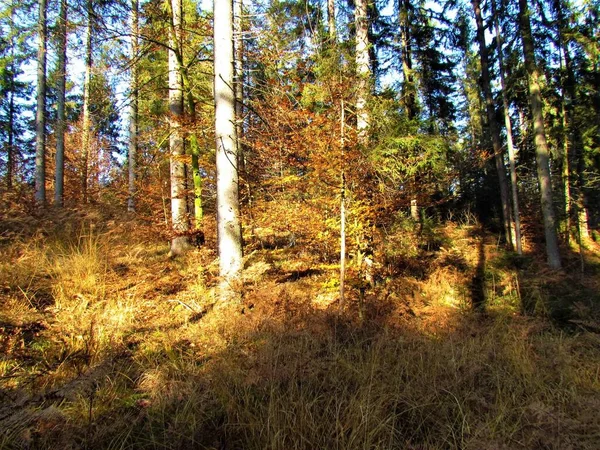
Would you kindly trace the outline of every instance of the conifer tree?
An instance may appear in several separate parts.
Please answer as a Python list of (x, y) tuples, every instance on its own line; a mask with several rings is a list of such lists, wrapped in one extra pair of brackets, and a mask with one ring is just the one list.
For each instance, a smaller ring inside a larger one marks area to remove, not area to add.
[(128, 198), (127, 207), (129, 212), (135, 212), (136, 207), (135, 203), (136, 191), (136, 179), (138, 152), (138, 114), (139, 110), (138, 91), (138, 84), (139, 80), (138, 69), (139, 47), (139, 0), (132, 0), (131, 5), (131, 49), (132, 55), (131, 64), (130, 97), (129, 137), (128, 154)]
[(67, 0), (60, 0), (60, 9), (57, 27), (58, 35), (58, 49), (57, 47), (58, 59), (57, 102), (56, 133), (55, 175), (54, 205), (62, 206), (64, 201), (64, 165), (66, 120), (65, 103), (66, 99), (67, 57), (67, 36), (68, 4)]
[(502, 214), (506, 241), (509, 246), (513, 244), (511, 229), (511, 216), (508, 183), (504, 163), (504, 159), (499, 127), (496, 121), (496, 113), (493, 95), (492, 95), (490, 74), (488, 58), (488, 53), (485, 40), (485, 30), (483, 22), (481, 9), (479, 0), (472, 0), (472, 4), (477, 26), (477, 37), (479, 45), (479, 50), (481, 66), (481, 83), (486, 107), (488, 127), (490, 131), (496, 168), (500, 187), (500, 199), (502, 207)]
[(552, 187), (549, 163), (550, 154), (546, 136), (543, 114), (543, 106), (539, 80), (540, 74), (536, 64), (533, 38), (531, 30), (529, 7), (526, 0), (519, 0), (519, 22), (525, 67), (528, 78), (528, 85), (530, 100), (530, 106), (535, 144), (537, 173), (546, 242), (546, 250), (549, 266), (555, 269), (561, 268), (561, 261), (558, 243), (555, 214), (552, 197)]
[(44, 204), (46, 200), (45, 178), (46, 174), (45, 154), (46, 134), (46, 88), (47, 34), (47, 4), (46, 0), (39, 0), (38, 33), (37, 77), (37, 103), (35, 123), (36, 133), (35, 182), (35, 199), (38, 204)]

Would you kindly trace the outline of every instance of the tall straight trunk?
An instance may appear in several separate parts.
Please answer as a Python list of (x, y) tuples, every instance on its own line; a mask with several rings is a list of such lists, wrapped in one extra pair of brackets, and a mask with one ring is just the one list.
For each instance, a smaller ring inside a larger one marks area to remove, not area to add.
[(10, 48), (11, 60), (9, 68), (10, 79), (8, 81), (9, 85), (8, 94), (8, 121), (6, 125), (7, 145), (7, 160), (6, 183), (7, 190), (12, 191), (15, 166), (15, 122), (14, 120), (16, 112), (15, 103), (15, 73), (15, 33), (13, 28), (14, 20), (15, 1), (13, 0), (10, 7)]
[(139, 50), (139, 0), (132, 0), (131, 49), (132, 53), (130, 91), (130, 110), (129, 133), (128, 158), (128, 212), (135, 212), (136, 204), (136, 178), (137, 164), (138, 142), (138, 71), (137, 62)]
[(225, 284), (230, 283), (240, 276), (242, 268), (242, 238), (239, 206), (238, 167), (238, 150), (235, 121), (234, 57), (232, 1), (215, 1), (213, 10), (214, 16), (214, 72), (215, 122), (217, 180), (217, 216), (218, 250), (220, 266), (220, 274), (223, 278)]
[(370, 91), (370, 78), (371, 74), (369, 50), (368, 29), (368, 0), (355, 0), (355, 13), (356, 45), (355, 52), (357, 83), (356, 92), (356, 106), (357, 132), (359, 141), (362, 145), (366, 145), (368, 140), (369, 114), (367, 110), (367, 101)]
[(242, 24), (243, 4), (243, 0), (233, 0), (233, 7), (234, 47), (234, 74), (236, 127), (239, 163), (242, 169), (244, 161), (241, 140), (243, 129), (243, 84), (244, 80), (243, 71), (243, 29)]
[[(563, 12), (563, 0), (555, 0), (554, 4), (558, 17), (558, 44), (566, 75), (563, 79), (562, 113), (564, 134), (563, 141), (563, 180), (565, 204), (565, 212), (567, 219), (567, 240), (570, 234), (571, 224), (570, 219), (572, 214), (576, 216), (576, 226), (578, 239), (589, 237), (585, 193), (583, 189), (585, 184), (583, 152), (581, 146), (581, 139), (577, 129), (574, 125), (576, 96), (576, 83), (572, 59), (569, 49), (569, 42), (565, 40), (565, 30), (569, 27)], [(571, 161), (574, 161), (577, 172), (573, 173)]]
[(185, 153), (184, 142), (184, 133), (182, 128), (183, 110), (183, 88), (182, 69), (180, 64), (181, 52), (182, 22), (182, 0), (171, 0), (171, 24), (169, 36), (168, 64), (169, 76), (169, 122), (170, 134), (169, 138), (170, 156), (171, 209), (172, 233), (170, 256), (176, 256), (186, 251), (189, 246), (189, 239), (187, 235), (189, 230), (186, 203), (186, 170), (183, 158)]
[[(406, 115), (409, 120), (413, 120), (416, 116), (416, 92), (413, 69), (411, 46), (410, 23), (409, 16), (410, 0), (399, 0), (398, 9), (398, 15), (400, 36), (402, 71), (403, 75), (402, 94), (402, 102)], [(417, 203), (417, 199), (413, 198), (411, 201), (411, 215), (414, 220), (418, 222), (419, 220)]]
[(83, 106), (82, 131), (81, 147), (80, 174), (81, 189), (83, 202), (87, 204), (88, 198), (88, 167), (91, 150), (92, 133), (91, 110), (91, 82), (93, 62), (93, 48), (92, 43), (94, 23), (94, 17), (92, 0), (87, 0), (87, 23), (85, 68), (84, 79)]
[(508, 246), (512, 246), (511, 217), (508, 182), (504, 162), (502, 144), (499, 127), (496, 121), (496, 114), (493, 95), (492, 94), (487, 49), (485, 41), (485, 33), (480, 4), (479, 0), (472, 0), (472, 4), (475, 16), (477, 28), (477, 35), (481, 65), (481, 83), (486, 106), (487, 120), (491, 136), (495, 162), (499, 183), (503, 222), (506, 241)]
[(15, 105), (14, 96), (15, 98), (14, 85), (14, 71), (11, 71), (11, 89), (9, 93), (9, 114), (6, 132), (7, 132), (7, 161), (6, 184), (7, 190), (12, 190), (15, 164), (15, 136), (14, 127)]
[(36, 125), (36, 134), (35, 181), (35, 199), (37, 203), (42, 204), (46, 203), (45, 174), (45, 150), (46, 102), (46, 81), (47, 37), (47, 4), (46, 0), (39, 0), (38, 35), (37, 76), (37, 103), (35, 123)]
[(65, 109), (66, 85), (67, 49), (67, 0), (61, 0), (58, 25), (58, 46), (57, 50), (58, 56), (57, 104), (56, 139), (55, 170), (55, 180), (54, 203), (57, 206), (63, 206), (64, 200), (64, 161), (66, 120)]
[(416, 91), (414, 81), (411, 46), (410, 25), (409, 14), (410, 0), (399, 0), (399, 20), (402, 68), (403, 77), (402, 92), (402, 96), (405, 112), (409, 120), (415, 119), (416, 114)]
[(497, 48), (500, 70), (501, 91), (503, 104), (505, 125), (507, 138), (507, 146), (509, 158), (510, 169), (511, 187), (513, 212), (514, 228), (514, 237), (517, 253), (522, 256), (521, 228), (520, 221), (520, 212), (518, 194), (517, 176), (516, 169), (516, 154), (513, 137), (511, 120), (509, 110), (509, 105), (505, 81), (503, 52), (502, 47), (502, 40), (500, 32), (499, 22), (495, 5), (496, 0), (492, 0), (492, 7), (495, 25)]
[(343, 308), (345, 299), (345, 285), (346, 263), (346, 186), (345, 163), (345, 115), (344, 102), (342, 98), (340, 107), (341, 111), (340, 118), (340, 144), (342, 169), (341, 174), (340, 199), (340, 288), (340, 300), (339, 305), (340, 309)]
[[(194, 130), (189, 134), (188, 139), (191, 157), (192, 174), (193, 182), (194, 229), (196, 232), (196, 245), (204, 244), (204, 234), (202, 230), (203, 222), (202, 187), (202, 179), (200, 171), (199, 162), (200, 150), (197, 137)], [(185, 70), (181, 71), (184, 76), (183, 80), (186, 87), (186, 92), (188, 106), (190, 113), (190, 123), (193, 125), (196, 121), (196, 108), (195, 99), (190, 88), (190, 83)]]
[(536, 157), (537, 173), (546, 242), (546, 250), (549, 266), (556, 269), (561, 268), (561, 261), (558, 243), (555, 214), (552, 199), (552, 189), (549, 162), (549, 152), (543, 118), (543, 105), (539, 82), (539, 73), (535, 59), (533, 38), (531, 30), (530, 17), (527, 0), (519, 0), (520, 13), (519, 17), (521, 37), (523, 47), (525, 67), (528, 77), (528, 84), (532, 117), (534, 138), (536, 150)]
[(335, 0), (327, 0), (327, 10), (328, 30), (329, 38), (331, 43), (335, 43), (337, 39), (336, 21), (336, 17)]

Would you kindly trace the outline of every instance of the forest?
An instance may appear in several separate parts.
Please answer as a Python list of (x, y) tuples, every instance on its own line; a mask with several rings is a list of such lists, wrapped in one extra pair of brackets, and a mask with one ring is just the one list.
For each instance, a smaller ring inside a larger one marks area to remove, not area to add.
[(600, 441), (600, 0), (1, 0), (0, 13), (0, 449), (410, 449), (599, 449)]

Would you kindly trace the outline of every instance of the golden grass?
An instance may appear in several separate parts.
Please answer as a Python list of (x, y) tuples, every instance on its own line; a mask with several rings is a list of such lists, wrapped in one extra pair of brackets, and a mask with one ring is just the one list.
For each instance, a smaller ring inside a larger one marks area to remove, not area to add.
[[(203, 248), (174, 261), (167, 258), (167, 246), (154, 238), (146, 225), (103, 218), (94, 229), (79, 216), (50, 233), (30, 233), (2, 246), (0, 306), (1, 349), (0, 366), (0, 448), (121, 448), (296, 449), (597, 448), (600, 436), (597, 412), (600, 406), (600, 339), (593, 328), (576, 325), (565, 332), (543, 315), (523, 315), (522, 298), (536, 299), (538, 314), (549, 310), (554, 289), (565, 283), (573, 289), (573, 277), (546, 273), (534, 259), (520, 268), (490, 239), (483, 239), (476, 228), (452, 226), (433, 230), (438, 248), (414, 245), (395, 254), (390, 246), (380, 285), (366, 293), (361, 307), (358, 293), (350, 287), (345, 308), (340, 312), (334, 295), (336, 270), (291, 249), (258, 249), (247, 257), (243, 303), (234, 305), (214, 305), (215, 268), (213, 252)], [(593, 323), (596, 309), (591, 299), (581, 299), (573, 308)], [(472, 310), (472, 297), (481, 294), (485, 299), (485, 309)], [(594, 281), (583, 281), (583, 292), (598, 294)], [(390, 242), (400, 242), (407, 237), (394, 237)]]

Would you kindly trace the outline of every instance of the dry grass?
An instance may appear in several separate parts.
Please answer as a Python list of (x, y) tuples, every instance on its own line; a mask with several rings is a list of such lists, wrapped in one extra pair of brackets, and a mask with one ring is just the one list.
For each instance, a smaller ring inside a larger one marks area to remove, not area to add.
[[(293, 248), (258, 248), (247, 257), (243, 304), (214, 306), (215, 254), (204, 248), (175, 261), (167, 259), (167, 247), (147, 225), (90, 212), (65, 214), (60, 220), (41, 218), (2, 241), (0, 276), (0, 396), (0, 448), (390, 449), (503, 448), (596, 449), (600, 441), (600, 426), (597, 414), (600, 404), (600, 338), (596, 329), (599, 290), (594, 277), (547, 273), (536, 259), (517, 259), (498, 248), (494, 238), (484, 237), (476, 227), (451, 225), (431, 229), (422, 246), (414, 245), (420, 237), (404, 223), (387, 241), (409, 245), (386, 248), (380, 284), (361, 300), (358, 292), (351, 288), (344, 309), (340, 313), (336, 298), (336, 266), (327, 266)], [(570, 314), (559, 327), (549, 319), (560, 288), (569, 293)], [(597, 270), (597, 253), (590, 247), (588, 273)], [(475, 310), (473, 300), (484, 300)]]

